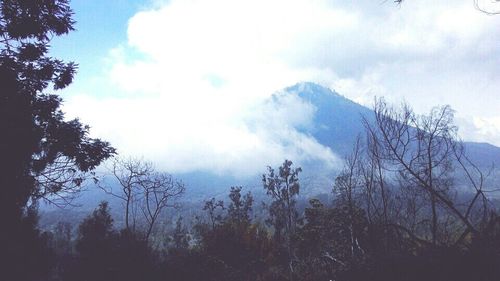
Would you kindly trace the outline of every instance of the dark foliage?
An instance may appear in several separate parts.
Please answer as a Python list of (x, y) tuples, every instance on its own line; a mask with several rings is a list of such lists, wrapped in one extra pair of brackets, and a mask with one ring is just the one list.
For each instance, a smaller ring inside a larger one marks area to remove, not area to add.
[(73, 256), (72, 263), (68, 265), (63, 275), (65, 280), (83, 281), (90, 280), (96, 281), (125, 280), (151, 280), (155, 274), (155, 258), (153, 252), (146, 241), (141, 235), (125, 230), (118, 232), (113, 228), (113, 221), (109, 213), (108, 203), (104, 202), (93, 213), (80, 224), (76, 244), (76, 254)]
[[(113, 222), (106, 203), (102, 203), (93, 213), (80, 224), (74, 247), (61, 247), (70, 252), (63, 255), (57, 254), (59, 269), (55, 274), (55, 280), (83, 281), (88, 280), (180, 280), (184, 281), (205, 280), (223, 281), (250, 280), (270, 281), (279, 280), (325, 280), (358, 281), (477, 280), (492, 281), (500, 278), (500, 220), (493, 214), (478, 236), (471, 236), (469, 247), (436, 246), (431, 243), (416, 244), (413, 238), (377, 222), (370, 222), (364, 210), (356, 204), (350, 206), (343, 200), (336, 200), (330, 207), (315, 199), (310, 200), (310, 206), (304, 210), (304, 224), (298, 225), (293, 238), (293, 271), (290, 267), (288, 249), (272, 234), (273, 230), (253, 220), (251, 214), (253, 200), (251, 194), (241, 196), (241, 188), (232, 188), (229, 194), (230, 204), (225, 213), (218, 212), (220, 217), (214, 225), (211, 219), (212, 208), (203, 208), (208, 214), (206, 221), (201, 221), (191, 230), (182, 224), (183, 219), (179, 218), (172, 232), (168, 236), (168, 248), (159, 248), (154, 251), (142, 236), (126, 230), (118, 231), (113, 228)], [(60, 245), (65, 245), (67, 236), (63, 226), (58, 226), (54, 236), (60, 237)], [(193, 236), (192, 230), (196, 232), (194, 241), (188, 238)], [(389, 248), (384, 242), (389, 239)], [(225, 205), (221, 201), (217, 206)], [(60, 261), (62, 255), (66, 261)], [(52, 243), (55, 250), (57, 243)]]
[[(225, 217), (221, 219), (221, 223), (217, 224), (212, 224), (211, 218), (212, 208), (205, 207), (204, 209), (208, 212), (209, 218), (209, 222), (197, 226), (200, 238), (200, 245), (197, 250), (199, 254), (205, 255), (206, 259), (221, 265), (223, 269), (224, 275), (220, 277), (220, 272), (212, 272), (213, 276), (217, 276), (218, 280), (263, 280), (266, 269), (271, 263), (272, 255), (272, 242), (269, 237), (267, 230), (259, 224), (252, 223), (251, 215), (253, 200), (251, 193), (241, 196), (242, 187), (232, 187), (229, 194), (230, 203)], [(207, 201), (206, 206), (212, 206), (215, 200)], [(223, 206), (223, 203), (219, 202), (217, 206)]]
[(0, 258), (2, 265), (3, 280), (41, 280), (48, 274), (47, 256), (43, 246), (46, 242), (36, 228), (36, 201), (42, 197), (55, 203), (54, 199), (78, 188), (89, 173), (103, 160), (111, 156), (115, 151), (106, 142), (88, 137), (88, 126), (83, 125), (77, 120), (64, 121), (64, 115), (60, 109), (61, 99), (50, 90), (62, 89), (71, 83), (76, 69), (76, 64), (63, 62), (48, 56), (49, 42), (52, 37), (61, 35), (73, 30), (72, 12), (66, 0), (5, 0), (0, 2), (0, 130), (1, 134), (0, 149), (0, 219), (3, 225), (0, 234)]

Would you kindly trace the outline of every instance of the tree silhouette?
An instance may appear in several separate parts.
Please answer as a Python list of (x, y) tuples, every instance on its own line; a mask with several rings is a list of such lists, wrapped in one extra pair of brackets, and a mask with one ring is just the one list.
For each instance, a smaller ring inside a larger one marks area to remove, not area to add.
[(97, 209), (82, 222), (78, 229), (78, 234), (76, 244), (77, 258), (74, 264), (69, 271), (69, 276), (64, 276), (68, 279), (73, 280), (109, 280), (113, 275), (113, 269), (110, 265), (113, 259), (113, 253), (116, 247), (115, 243), (117, 234), (113, 228), (113, 222), (107, 202), (102, 202)]
[[(243, 187), (231, 187), (229, 195), (230, 203), (227, 209), (227, 213), (225, 217), (221, 219), (214, 219), (216, 209), (224, 205), (220, 200), (217, 204), (214, 199), (207, 201), (203, 209), (209, 213), (209, 222), (198, 226), (200, 241), (200, 252), (205, 256), (205, 260), (216, 264), (223, 265), (223, 268), (219, 268), (213, 267), (205, 269), (207, 277), (203, 280), (264, 280), (263, 275), (266, 271), (266, 258), (272, 254), (272, 245), (267, 230), (260, 225), (252, 223), (251, 212), (252, 210), (253, 198), (250, 192), (242, 196), (241, 191)], [(213, 279), (207, 276), (218, 276)]]
[(97, 209), (80, 224), (76, 244), (77, 255), (72, 266), (67, 271), (67, 275), (62, 277), (66, 280), (85, 281), (89, 280), (98, 281), (118, 280), (122, 281), (149, 280), (153, 280), (152, 277), (155, 273), (155, 262), (153, 254), (147, 240), (140, 235), (125, 229), (120, 232), (115, 231), (107, 202), (102, 202)]
[(354, 206), (350, 207), (342, 203), (332, 208), (327, 208), (318, 199), (311, 199), (310, 202), (311, 207), (305, 209), (305, 218), (306, 222), (302, 228), (298, 231), (297, 245), (297, 249), (299, 260), (297, 267), (300, 275), (300, 280), (322, 280), (337, 279), (339, 273), (351, 267), (361, 265), (363, 251), (360, 245), (364, 242), (364, 230), (366, 226), (366, 221), (363, 210)]
[(239, 230), (246, 227), (250, 224), (251, 220), (250, 214), (252, 210), (253, 198), (250, 192), (243, 196), (241, 194), (242, 187), (231, 187), (229, 197), (231, 201), (230, 205), (228, 207), (228, 214), (227, 218), (228, 222), (232, 224)]
[(299, 222), (299, 215), (296, 209), (296, 199), (300, 191), (300, 187), (298, 175), (302, 171), (301, 168), (292, 168), (292, 161), (286, 160), (279, 169), (277, 174), (273, 168), (268, 167), (268, 174), (262, 177), (263, 186), (267, 194), (271, 197), (272, 201), (269, 207), (269, 216), (268, 223), (274, 228), (275, 234), (275, 240), (283, 244), (287, 251), (290, 280), (293, 280), (294, 272), (294, 238)]
[(204, 205), (203, 210), (207, 212), (207, 214), (212, 230), (223, 221), (222, 212), (225, 208), (224, 207), (224, 202), (221, 200), (216, 201), (216, 200), (217, 199), (213, 198), (204, 202)]
[[(27, 211), (36, 213), (36, 204), (39, 199), (43, 198), (54, 203), (65, 203), (64, 194), (78, 189), (84, 180), (99, 163), (113, 154), (114, 150), (108, 143), (88, 136), (89, 127), (81, 124), (77, 119), (66, 121), (60, 108), (61, 98), (51, 92), (64, 88), (70, 84), (77, 67), (75, 63), (65, 63), (48, 55), (50, 38), (68, 33), (73, 29), (72, 11), (67, 0), (5, 0), (0, 2), (0, 84), (2, 88), (0, 99), (0, 130), (1, 134), (0, 149), (0, 220), (3, 224), (0, 234), (0, 260), (7, 261), (3, 274), (19, 276), (26, 275), (17, 265), (26, 265), (31, 260), (44, 259), (34, 252), (37, 247), (28, 250), (23, 245), (36, 242), (24, 240), (28, 232), (36, 233), (36, 224), (31, 223), (32, 230), (26, 229)], [(31, 235), (31, 239), (38, 239), (37, 235)]]
[[(470, 161), (462, 143), (457, 135), (457, 129), (453, 122), (453, 110), (448, 106), (434, 107), (428, 115), (416, 115), (408, 105), (404, 105), (400, 108), (390, 106), (382, 99), (377, 99), (374, 107), (375, 121), (371, 124), (366, 124), (369, 139), (378, 152), (377, 157), (385, 163), (385, 169), (387, 173), (395, 172), (396, 178), (400, 184), (400, 191), (409, 194), (421, 201), (420, 224), (426, 227), (419, 232), (425, 233), (422, 240), (427, 240), (436, 245), (468, 244), (470, 235), (479, 235), (482, 226), (489, 218), (488, 216), (493, 209), (487, 195), (489, 191), (484, 184), (484, 175), (480, 169)], [(465, 200), (457, 197), (457, 184), (453, 181), (458, 177), (464, 177), (462, 190), (470, 193), (472, 197)], [(397, 224), (398, 229), (417, 238), (416, 231), (401, 224)]]
[(105, 192), (123, 201), (125, 222), (125, 229), (132, 231), (137, 231), (136, 226), (136, 214), (139, 210), (143, 216), (143, 223), (145, 223), (144, 235), (146, 239), (150, 238), (160, 217), (166, 208), (173, 208), (178, 207), (176, 200), (181, 197), (185, 190), (185, 186), (182, 182), (175, 179), (170, 174), (156, 171), (152, 162), (129, 158), (125, 159), (115, 158), (110, 169), (112, 177), (119, 182), (119, 190), (113, 190), (113, 188), (102, 184), (98, 184)]

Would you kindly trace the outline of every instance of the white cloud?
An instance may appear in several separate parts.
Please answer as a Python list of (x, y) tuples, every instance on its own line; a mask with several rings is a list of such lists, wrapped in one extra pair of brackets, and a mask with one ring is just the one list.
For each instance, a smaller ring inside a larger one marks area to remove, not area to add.
[(324, 147), (311, 137), (298, 132), (295, 127), (310, 127), (315, 108), (294, 96), (285, 97), (275, 102), (259, 102), (247, 108), (231, 108), (217, 103), (224, 103), (223, 99), (208, 99), (204, 101), (178, 100), (173, 101), (168, 97), (155, 97), (136, 99), (111, 98), (105, 99), (90, 98), (85, 96), (76, 96), (66, 109), (83, 118), (86, 123), (94, 124), (92, 130), (95, 135), (104, 136), (118, 148), (120, 154), (128, 155), (143, 156), (156, 162), (164, 169), (176, 173), (197, 170), (207, 170), (217, 173), (230, 173), (236, 176), (251, 176), (263, 171), (267, 165), (278, 165), (285, 159), (293, 159), (298, 165), (312, 161), (321, 161), (330, 168), (338, 168), (340, 164), (339, 158), (329, 149)]
[(476, 134), (473, 139), (500, 144), (497, 134), (500, 103), (496, 93), (500, 86), (496, 69), (500, 60), (500, 47), (495, 39), (500, 35), (499, 17), (489, 17), (477, 11), (469, 1), (439, 1), (429, 0), (407, 1), (401, 6), (369, 0), (355, 2), (323, 0), (184, 0), (172, 0), (164, 3), (155, 2), (154, 8), (139, 12), (129, 20), (128, 41), (110, 51), (105, 77), (114, 88), (113, 94), (101, 96), (74, 95), (67, 103), (66, 110), (93, 125), (93, 133), (111, 141), (122, 153), (140, 155), (158, 161), (164, 168), (174, 172), (197, 170), (210, 170), (221, 173), (228, 172), (240, 175), (261, 172), (267, 164), (278, 165), (285, 157), (299, 162), (314, 159), (333, 165), (339, 164), (335, 155), (310, 137), (297, 132), (293, 126), (307, 126), (314, 111), (309, 105), (291, 100), (289, 109), (263, 103), (273, 92), (301, 81), (313, 81), (330, 86), (342, 94), (365, 105), (370, 105), (374, 95), (384, 96), (393, 101), (406, 100), (422, 113), (437, 104), (449, 104), (457, 110), (460, 122), (467, 125), (465, 136)]
[(460, 131), (465, 138), (472, 141), (483, 142), (487, 139), (490, 143), (499, 144), (500, 142), (500, 116), (494, 116), (492, 117), (475, 117), (471, 119), (461, 119), (457, 120), (460, 127)]

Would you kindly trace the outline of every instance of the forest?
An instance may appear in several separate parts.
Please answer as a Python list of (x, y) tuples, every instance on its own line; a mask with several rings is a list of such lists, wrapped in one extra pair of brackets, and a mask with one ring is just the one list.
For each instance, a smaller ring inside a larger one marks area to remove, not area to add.
[[(417, 114), (409, 105), (393, 105), (382, 98), (375, 99), (373, 119), (364, 118), (364, 134), (359, 135), (332, 186), (322, 187), (332, 196), (317, 198), (302, 198), (301, 169), (291, 159), (261, 172), (261, 197), (242, 186), (228, 186), (225, 199), (205, 198), (192, 217), (165, 216), (165, 212), (175, 213), (181, 198), (190, 187), (146, 160), (121, 157), (111, 143), (90, 136), (90, 127), (76, 119), (68, 120), (61, 108), (63, 100), (57, 93), (71, 84), (78, 67), (77, 63), (60, 61), (49, 54), (51, 40), (74, 30), (73, 12), (67, 0), (1, 0), (0, 5), (0, 83), (1, 87), (0, 112), (0, 223), (0, 280), (27, 281), (194, 280), (250, 280), (260, 281), (341, 280), (345, 281), (392, 280), (500, 280), (500, 218), (497, 212), (500, 203), (495, 195), (498, 190), (487, 180), (495, 174), (472, 161), (454, 123), (454, 111), (448, 106), (435, 107), (426, 115)], [(122, 203), (120, 210), (111, 210), (109, 202), (103, 201), (81, 221), (74, 225), (62, 220), (52, 229), (42, 229), (39, 224), (39, 207), (42, 202), (65, 206), (87, 182)], [(109, 188), (96, 173), (96, 167), (108, 163), (108, 176), (114, 179), (118, 188)], [(166, 231), (159, 226), (166, 218), (171, 219), (172, 229)]]

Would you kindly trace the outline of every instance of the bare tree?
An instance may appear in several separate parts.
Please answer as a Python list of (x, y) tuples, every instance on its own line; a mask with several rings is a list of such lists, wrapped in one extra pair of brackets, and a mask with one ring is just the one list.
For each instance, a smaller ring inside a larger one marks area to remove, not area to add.
[(177, 207), (175, 199), (181, 196), (185, 191), (185, 187), (183, 183), (175, 180), (171, 175), (164, 173), (153, 172), (142, 178), (139, 184), (142, 198), (141, 201), (140, 208), (147, 224), (145, 236), (148, 240), (159, 216), (166, 207)]
[[(413, 218), (418, 220), (413, 225), (427, 225), (430, 233), (431, 244), (440, 244), (453, 240), (457, 243), (462, 243), (469, 233), (478, 233), (478, 226), (475, 220), (471, 220), (471, 212), (482, 209), (485, 220), (488, 212), (488, 202), (483, 189), (484, 177), (481, 171), (467, 158), (461, 142), (457, 135), (457, 129), (453, 124), (453, 112), (449, 106), (437, 107), (431, 110), (430, 115), (420, 116), (415, 114), (409, 106), (404, 105), (400, 108), (389, 107), (383, 99), (377, 99), (374, 106), (375, 120), (373, 124), (365, 122), (371, 144), (370, 154), (378, 169), (383, 168), (385, 173), (394, 179), (399, 180), (402, 190), (414, 201), (408, 201), (406, 215), (413, 213)], [(468, 189), (474, 194), (468, 202), (458, 202), (454, 180), (459, 172), (464, 173), (470, 184)], [(450, 240), (448, 227), (452, 223), (460, 225), (461, 234)], [(397, 228), (418, 237), (415, 232), (399, 224)], [(425, 204), (427, 208), (422, 212), (420, 204)], [(374, 177), (367, 173), (368, 177)]]
[(108, 169), (113, 178), (119, 183), (120, 189), (119, 191), (115, 190), (110, 186), (102, 183), (99, 184), (99, 187), (109, 194), (123, 201), (124, 205), (125, 213), (124, 217), (125, 221), (125, 227), (128, 231), (131, 229), (130, 224), (130, 218), (132, 215), (133, 224), (132, 231), (135, 226), (135, 210), (136, 204), (139, 200), (141, 188), (140, 185), (145, 178), (153, 172), (153, 168), (151, 163), (132, 158), (124, 159), (116, 157), (112, 160), (111, 167)]
[(341, 204), (347, 207), (348, 218), (349, 226), (348, 224), (351, 256), (353, 258), (356, 254), (364, 252), (360, 246), (357, 235), (355, 232), (354, 222), (356, 221), (357, 210), (360, 204), (359, 202), (361, 195), (361, 188), (363, 179), (361, 166), (362, 158), (362, 148), (361, 139), (358, 135), (351, 154), (345, 158), (345, 164), (343, 169), (337, 177), (336, 177), (333, 189), (334, 194), (337, 196), (337, 201)]
[(183, 183), (174, 179), (170, 174), (157, 172), (151, 162), (131, 158), (125, 159), (115, 158), (112, 163), (110, 170), (110, 174), (119, 183), (120, 191), (115, 190), (111, 187), (103, 184), (98, 185), (107, 193), (120, 199), (124, 202), (125, 222), (125, 229), (135, 231), (137, 216), (139, 209), (145, 222), (145, 237), (149, 238), (163, 210), (168, 207), (176, 207), (175, 201), (184, 193), (185, 187)]
[(376, 136), (375, 132), (371, 130), (370, 124), (364, 117), (363, 122), (367, 131), (366, 154), (366, 158), (362, 159), (361, 170), (363, 177), (364, 194), (366, 198), (366, 203), (368, 215), (368, 219), (372, 221), (374, 215), (377, 221), (387, 224), (389, 219), (389, 208), (390, 193), (384, 170), (384, 164), (381, 156), (380, 145)]

